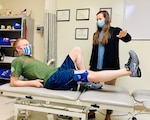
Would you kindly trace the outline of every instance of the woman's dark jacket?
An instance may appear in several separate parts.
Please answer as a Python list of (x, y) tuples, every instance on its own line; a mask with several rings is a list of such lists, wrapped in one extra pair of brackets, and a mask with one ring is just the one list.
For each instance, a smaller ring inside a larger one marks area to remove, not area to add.
[[(131, 37), (127, 32), (127, 35), (125, 37), (121, 38), (116, 37), (122, 29), (121, 29), (117, 27), (111, 27), (110, 29), (111, 37), (108, 41), (108, 42), (109, 43), (104, 46), (105, 48), (104, 57), (103, 64), (103, 68), (101, 69), (106, 70), (111, 70), (120, 69), (119, 56), (119, 39), (120, 39), (125, 42), (127, 42), (131, 41)], [(97, 69), (98, 52), (98, 44), (94, 45), (93, 43), (92, 53), (91, 54), (90, 65), (89, 63), (90, 67), (90, 70), (96, 71)]]

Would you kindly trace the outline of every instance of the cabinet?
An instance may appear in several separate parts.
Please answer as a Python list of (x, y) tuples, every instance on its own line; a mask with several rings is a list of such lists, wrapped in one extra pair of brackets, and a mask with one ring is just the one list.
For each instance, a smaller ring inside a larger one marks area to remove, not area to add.
[[(14, 40), (18, 38), (25, 38), (29, 41), (31, 45), (33, 45), (34, 33), (34, 20), (32, 18), (23, 16), (0, 16), (0, 52), (1, 50), (4, 54), (4, 60), (2, 61), (0, 61), (0, 69), (3, 68), (10, 69), (11, 67), (11, 63), (14, 58), (18, 56), (17, 55), (15, 51), (15, 49), (13, 45), (12, 46), (10, 40)], [(0, 82), (1, 84), (1, 80), (10, 80), (6, 78), (1, 78), (1, 75), (0, 78)]]
[[(29, 39), (28, 40), (33, 46), (34, 32), (34, 21), (33, 19), (29, 17), (15, 16), (0, 16), (0, 38), (8, 38), (12, 39), (23, 38)], [(17, 29), (17, 26), (15, 30), (14, 26), (14, 23), (16, 23), (20, 24), (21, 28), (18, 27)], [(1, 45), (0, 43), (1, 48), (2, 46), (9, 47), (11, 46), (7, 44), (7, 45), (2, 43)]]

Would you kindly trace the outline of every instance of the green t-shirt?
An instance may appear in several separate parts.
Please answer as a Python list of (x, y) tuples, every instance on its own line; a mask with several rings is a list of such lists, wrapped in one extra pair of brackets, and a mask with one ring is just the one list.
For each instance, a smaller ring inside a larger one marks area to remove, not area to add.
[(21, 57), (16, 57), (18, 58), (14, 59), (11, 65), (11, 76), (16, 77), (20, 77), (21, 74), (23, 76), (29, 80), (40, 79), (44, 80), (44, 84), (45, 84), (49, 77), (59, 69), (51, 66), (49, 66), (37, 60), (30, 56), (19, 56)]

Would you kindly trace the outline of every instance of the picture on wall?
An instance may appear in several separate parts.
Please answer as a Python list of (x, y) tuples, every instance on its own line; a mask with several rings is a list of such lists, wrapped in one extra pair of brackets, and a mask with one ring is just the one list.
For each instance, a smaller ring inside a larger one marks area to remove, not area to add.
[(75, 31), (75, 39), (78, 40), (88, 40), (89, 29), (87, 28), (76, 28)]
[(57, 22), (70, 21), (70, 9), (65, 9), (63, 10), (57, 10), (56, 13), (57, 18)]
[(82, 9), (77, 9), (76, 12), (76, 20), (89, 20), (90, 16), (90, 9), (89, 8), (86, 8)]
[(108, 12), (110, 17), (110, 22), (112, 19), (112, 8), (100, 8), (100, 11), (103, 11), (104, 10)]

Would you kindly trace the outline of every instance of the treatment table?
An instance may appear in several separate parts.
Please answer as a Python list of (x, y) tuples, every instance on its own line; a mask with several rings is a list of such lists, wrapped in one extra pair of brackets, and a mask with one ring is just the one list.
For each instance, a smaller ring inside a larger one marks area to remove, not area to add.
[(143, 109), (141, 111), (134, 115), (135, 116), (143, 113), (149, 110), (150, 110), (150, 90), (146, 89), (137, 89), (139, 90), (134, 90), (132, 93), (132, 95), (135, 101), (135, 105), (139, 106), (137, 105), (143, 106)]
[[(126, 89), (118, 86), (104, 85), (103, 85), (102, 89), (94, 90), (90, 90), (82, 92), (78, 91), (60, 90), (52, 90), (43, 88), (27, 87), (10, 87), (9, 83), (0, 86), (0, 92), (1, 90), (3, 96), (15, 97), (16, 99), (15, 103), (14, 104), (14, 120), (16, 120), (19, 116), (21, 110), (34, 111), (36, 111), (48, 113), (48, 120), (54, 120), (56, 119), (56, 115), (61, 115), (75, 117), (79, 118), (82, 120), (87, 120), (88, 118), (88, 112), (91, 107), (95, 109), (108, 109), (127, 112), (131, 117), (132, 119), (134, 112), (134, 100)], [(29, 117), (28, 113), (27, 115), (26, 113), (26, 117)]]

